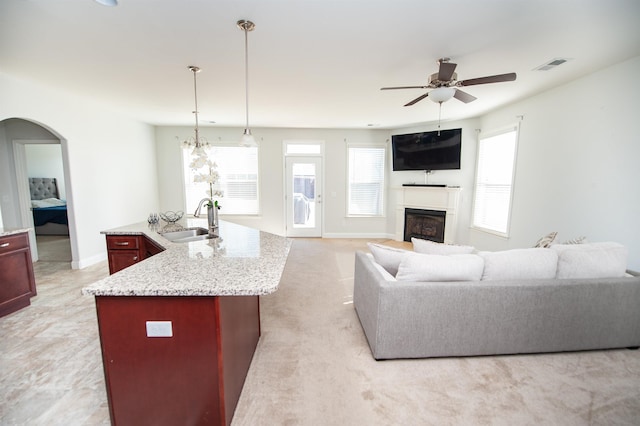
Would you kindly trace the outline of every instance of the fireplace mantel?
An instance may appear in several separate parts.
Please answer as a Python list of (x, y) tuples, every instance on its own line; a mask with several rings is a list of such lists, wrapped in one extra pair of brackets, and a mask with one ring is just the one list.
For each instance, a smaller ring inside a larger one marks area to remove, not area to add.
[(444, 211), (446, 215), (444, 242), (448, 244), (454, 244), (456, 235), (459, 198), (461, 187), (439, 187), (417, 186), (405, 186), (395, 188), (397, 196), (395, 236), (395, 241), (403, 241), (404, 237), (404, 212), (405, 208), (409, 208)]

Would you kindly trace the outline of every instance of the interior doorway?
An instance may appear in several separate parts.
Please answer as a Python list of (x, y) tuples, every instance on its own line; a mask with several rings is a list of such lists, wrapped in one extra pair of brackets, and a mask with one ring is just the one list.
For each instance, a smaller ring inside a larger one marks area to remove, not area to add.
[[(66, 207), (66, 201), (70, 198), (70, 189), (67, 184), (69, 177), (65, 142), (50, 130), (36, 123), (22, 119), (12, 118), (0, 122), (0, 128), (3, 132), (0, 142), (0, 150), (3, 154), (3, 167), (6, 166), (6, 173), (0, 174), (0, 182), (3, 188), (0, 199), (2, 203), (2, 225), (6, 228), (31, 228), (29, 234), (33, 261), (61, 262), (68, 263), (73, 267), (74, 237), (67, 210), (71, 211), (71, 204)], [(33, 210), (34, 207), (30, 179), (36, 177), (55, 179), (58, 191), (55, 197), (65, 204), (64, 213), (66, 224), (56, 224), (52, 227), (35, 226)]]

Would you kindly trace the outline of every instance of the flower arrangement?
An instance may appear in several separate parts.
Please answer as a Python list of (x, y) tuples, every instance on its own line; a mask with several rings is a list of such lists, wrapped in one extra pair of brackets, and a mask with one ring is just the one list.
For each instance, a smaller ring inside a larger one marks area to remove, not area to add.
[(218, 189), (214, 189), (214, 186), (217, 182), (220, 176), (217, 170), (217, 164), (208, 157), (203, 147), (197, 147), (192, 151), (193, 159), (189, 166), (194, 172), (194, 182), (203, 182), (208, 184), (209, 188), (207, 192), (208, 197), (212, 200), (209, 204), (213, 203), (212, 207), (220, 208), (218, 201), (213, 201), (214, 197), (224, 197), (224, 192)]

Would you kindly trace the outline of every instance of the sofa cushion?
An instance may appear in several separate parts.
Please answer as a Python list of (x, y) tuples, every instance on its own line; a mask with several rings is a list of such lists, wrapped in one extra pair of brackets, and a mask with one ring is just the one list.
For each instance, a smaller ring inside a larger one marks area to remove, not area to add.
[(409, 253), (413, 253), (410, 251), (391, 247), (373, 243), (367, 243), (367, 244), (376, 263), (380, 265), (393, 276), (397, 274), (399, 265), (404, 256)]
[(385, 269), (379, 264), (376, 262), (372, 254), (368, 253), (366, 253), (367, 258), (369, 258), (371, 262), (374, 267), (382, 276), (386, 281), (397, 281), (395, 277), (392, 275)]
[(439, 243), (428, 240), (420, 239), (412, 237), (411, 240), (415, 252), (424, 254), (439, 255), (469, 254), (474, 252), (475, 248), (471, 246), (455, 245)]
[(628, 249), (623, 245), (613, 242), (603, 242), (599, 243), (573, 244), (566, 245), (562, 244), (551, 245), (551, 250), (558, 254), (558, 265), (556, 278), (605, 278), (624, 277), (626, 271), (628, 255)]
[(409, 253), (401, 260), (396, 277), (397, 281), (477, 281), (481, 279), (483, 268), (483, 261), (480, 256), (473, 254), (461, 254), (445, 256), (443, 255), (434, 255), (415, 253)]
[(557, 252), (543, 248), (526, 248), (495, 252), (480, 252), (479, 254), (484, 260), (484, 271), (482, 275), (482, 280), (502, 280), (525, 279), (550, 279), (555, 278), (558, 260)]

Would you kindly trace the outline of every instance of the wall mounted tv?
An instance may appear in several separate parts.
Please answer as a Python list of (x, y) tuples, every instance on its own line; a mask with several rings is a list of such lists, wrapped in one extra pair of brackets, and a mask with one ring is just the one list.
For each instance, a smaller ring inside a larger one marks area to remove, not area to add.
[(393, 171), (420, 170), (449, 170), (460, 169), (461, 149), (461, 129), (451, 129), (447, 130), (441, 130), (439, 136), (437, 131), (424, 132), (400, 135), (392, 135), (393, 167)]

